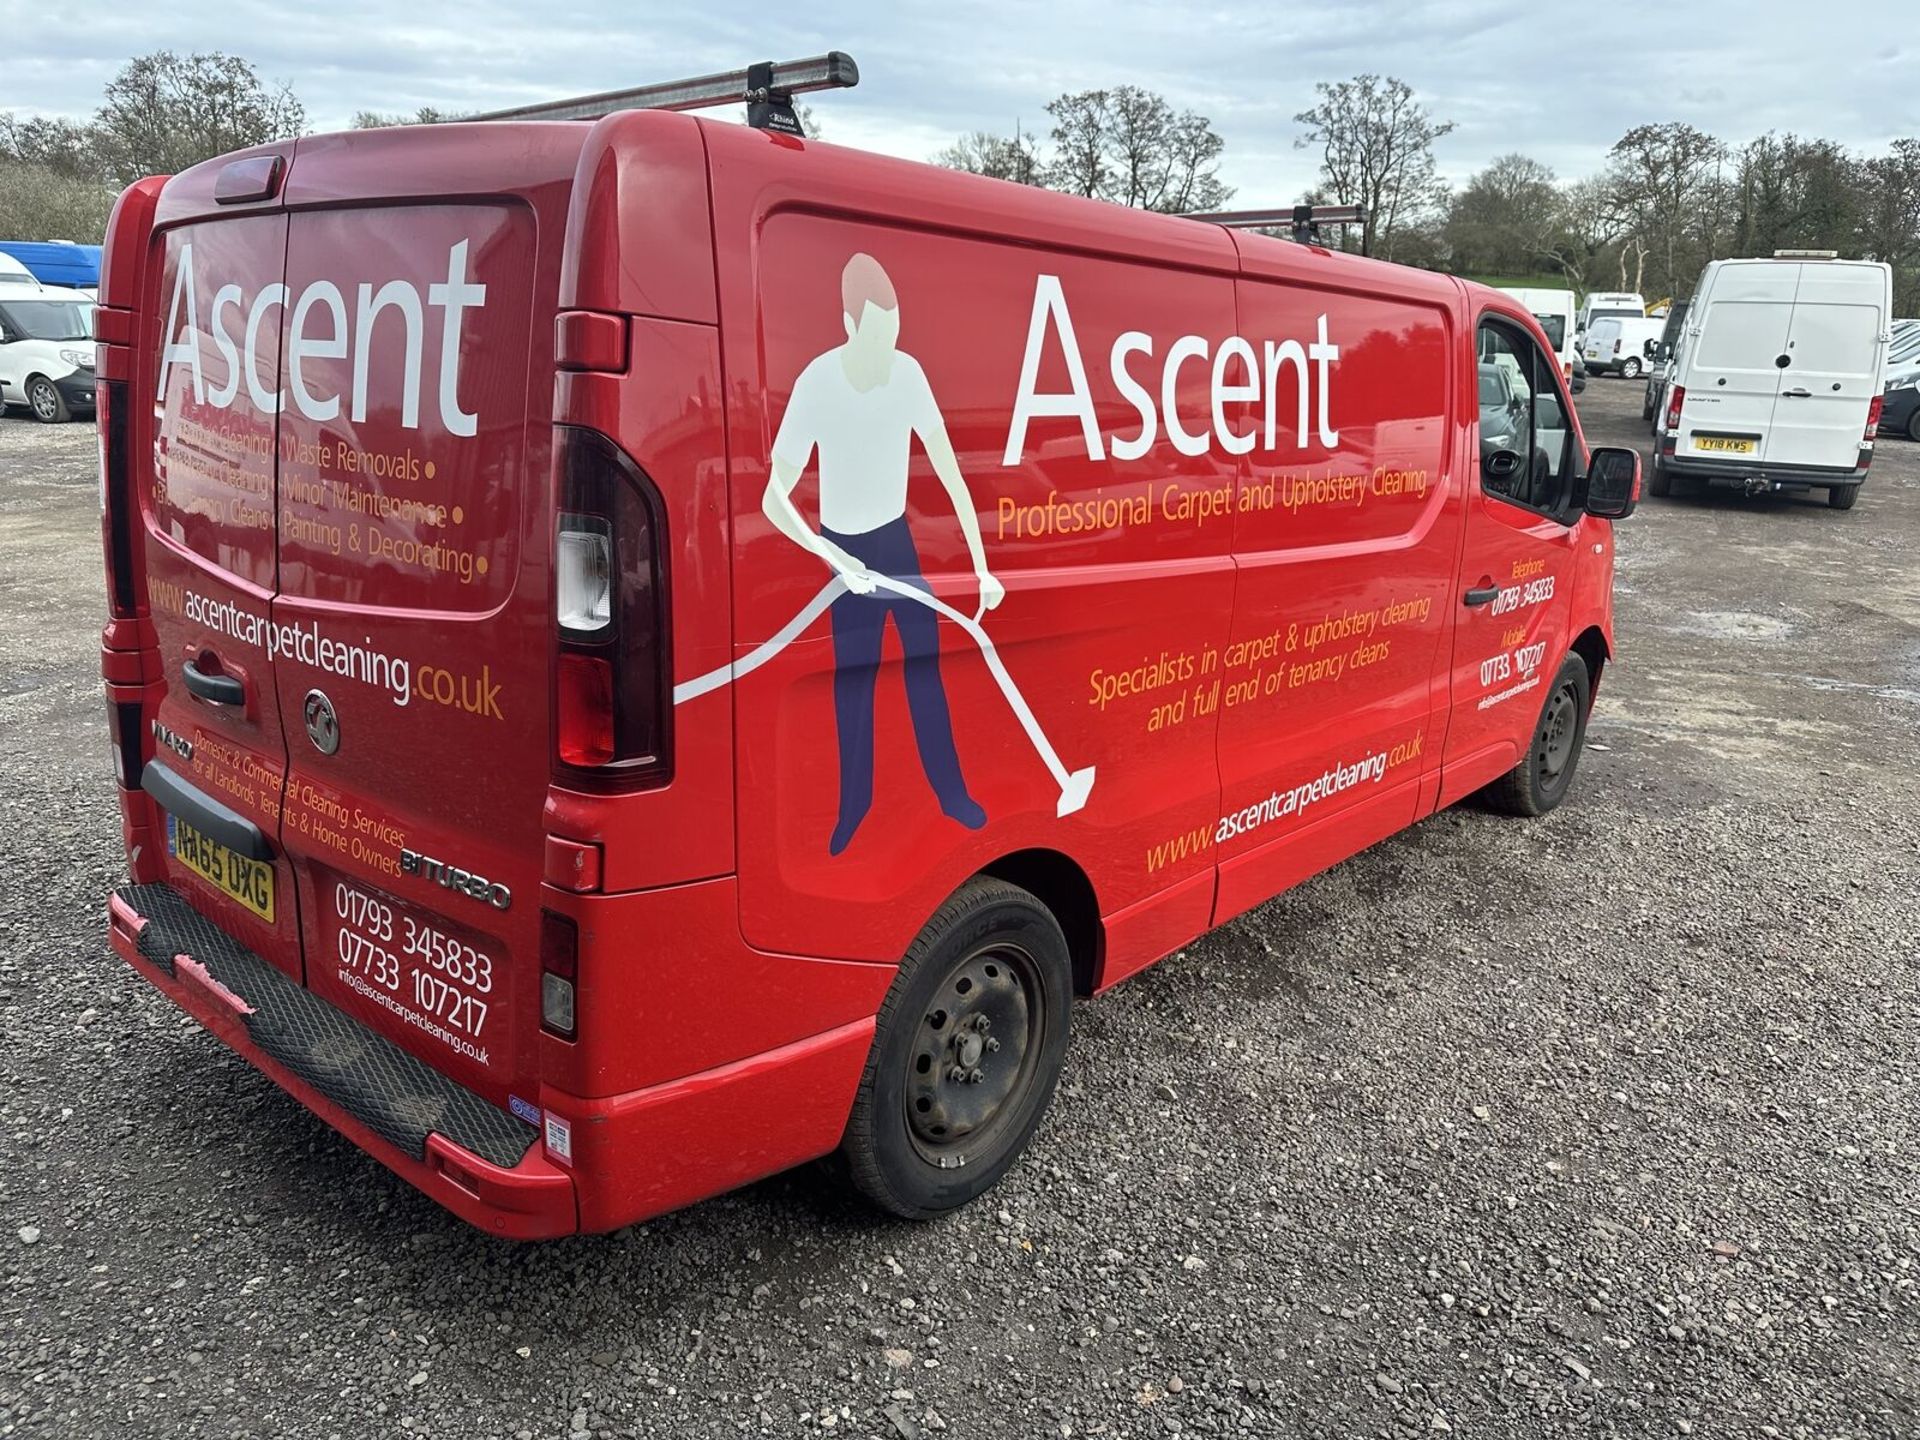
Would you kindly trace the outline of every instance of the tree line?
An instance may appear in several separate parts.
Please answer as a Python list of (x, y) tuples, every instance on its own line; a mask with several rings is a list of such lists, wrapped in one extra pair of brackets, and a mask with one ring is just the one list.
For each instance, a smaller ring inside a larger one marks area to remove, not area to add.
[[(1467, 275), (1561, 283), (1578, 291), (1615, 288), (1658, 298), (1686, 298), (1707, 260), (1801, 248), (1886, 260), (1894, 269), (1896, 313), (1920, 315), (1920, 138), (1898, 138), (1880, 155), (1860, 155), (1833, 141), (1770, 132), (1737, 147), (1683, 122), (1640, 124), (1614, 142), (1599, 173), (1565, 183), (1544, 163), (1517, 152), (1498, 157), (1455, 191), (1439, 178), (1433, 149), (1455, 126), (1433, 114), (1399, 78), (1365, 74), (1315, 87), (1315, 104), (1296, 115), (1296, 147), (1319, 152), (1319, 176), (1303, 201), (1364, 206), (1365, 222), (1328, 239), (1341, 248), (1417, 266)], [(1045, 108), (1052, 122), (1046, 137), (975, 131), (932, 158), (943, 165), (1024, 183), (1173, 212), (1215, 209), (1234, 193), (1217, 179), (1224, 146), (1205, 117), (1173, 110), (1152, 92), (1123, 87), (1062, 95)], [(1285, 202), (1261, 196), (1262, 209)]]
[[(1499, 156), (1455, 191), (1439, 177), (1433, 147), (1454, 129), (1398, 78), (1367, 74), (1315, 86), (1315, 103), (1296, 115), (1296, 147), (1318, 154), (1317, 180), (1301, 200), (1365, 206), (1366, 221), (1329, 239), (1342, 248), (1422, 267), (1497, 278), (1552, 277), (1577, 290), (1614, 288), (1684, 298), (1707, 259), (1804, 247), (1886, 260), (1895, 268), (1896, 312), (1920, 315), (1920, 138), (1898, 138), (1881, 154), (1859, 154), (1831, 140), (1770, 132), (1737, 146), (1682, 122), (1638, 124), (1613, 143), (1599, 172), (1568, 181), (1523, 152)], [(303, 132), (306, 110), (286, 84), (270, 84), (239, 56), (162, 51), (130, 60), (107, 86), (100, 106), (88, 122), (0, 114), (0, 238), (99, 240), (117, 191), (143, 175), (175, 173), (213, 155)], [(931, 158), (952, 168), (1170, 214), (1217, 211), (1236, 193), (1219, 178), (1226, 145), (1209, 118), (1142, 87), (1122, 85), (1061, 94), (1047, 104), (1041, 130), (971, 131)], [(456, 113), (426, 107), (407, 115), (360, 111), (352, 124), (362, 127), (458, 120)], [(1260, 196), (1260, 206), (1285, 204), (1281, 196)]]

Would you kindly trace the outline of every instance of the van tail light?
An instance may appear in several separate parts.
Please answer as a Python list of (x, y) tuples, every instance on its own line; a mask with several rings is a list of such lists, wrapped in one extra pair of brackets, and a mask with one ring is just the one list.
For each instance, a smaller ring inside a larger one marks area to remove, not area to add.
[(1617, 356), (1621, 353), (1622, 347), (1622, 341), (1618, 338), (1613, 342), (1612, 353)]
[(1668, 402), (1662, 428), (1669, 432), (1676, 431), (1679, 425), (1686, 392), (1684, 386), (1674, 385), (1669, 389)]
[(1881, 418), (1885, 395), (1876, 395), (1871, 400), (1862, 439), (1862, 444), (1871, 444), (1876, 439), (1878, 426)]
[(556, 773), (562, 783), (607, 788), (630, 788), (663, 782), (670, 773), (671, 676), (664, 512), (658, 493), (646, 475), (603, 434), (579, 427), (557, 426), (556, 431), (557, 511), (554, 556), (554, 722)]
[(544, 909), (541, 913), (540, 948), (541, 988), (541, 1029), (564, 1040), (575, 1040), (577, 1031), (578, 927), (572, 918)]
[(100, 500), (102, 516), (102, 539), (107, 561), (109, 609), (114, 618), (133, 618), (137, 605), (133, 568), (133, 535), (135, 505), (130, 483), (129, 422), (128, 387), (124, 381), (101, 381), (96, 384), (96, 419), (100, 458)]

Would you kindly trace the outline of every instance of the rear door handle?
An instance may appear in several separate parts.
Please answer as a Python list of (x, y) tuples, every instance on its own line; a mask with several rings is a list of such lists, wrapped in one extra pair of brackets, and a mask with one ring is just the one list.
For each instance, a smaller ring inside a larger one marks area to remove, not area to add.
[(1783, 398), (1812, 398), (1812, 392), (1802, 388), (1796, 388), (1787, 390), (1782, 392)]
[(1469, 607), (1476, 607), (1490, 603), (1498, 597), (1500, 590), (1497, 585), (1468, 589), (1463, 596), (1464, 604)]
[(188, 691), (197, 698), (216, 704), (239, 706), (244, 704), (244, 688), (240, 680), (230, 675), (203, 672), (192, 659), (183, 664), (182, 673)]

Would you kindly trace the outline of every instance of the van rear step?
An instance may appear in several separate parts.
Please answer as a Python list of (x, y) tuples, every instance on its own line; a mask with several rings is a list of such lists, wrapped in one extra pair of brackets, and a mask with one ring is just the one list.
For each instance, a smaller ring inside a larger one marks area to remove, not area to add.
[(434, 1133), (503, 1169), (518, 1165), (538, 1135), (536, 1127), (491, 1104), (299, 986), (196, 911), (170, 884), (157, 883), (122, 887), (116, 896), (146, 922), (137, 939), (140, 956), (175, 977), (177, 958), (184, 958), (235, 1000), (248, 1035), (258, 1048), (390, 1143), (416, 1159), (425, 1160), (427, 1135)]

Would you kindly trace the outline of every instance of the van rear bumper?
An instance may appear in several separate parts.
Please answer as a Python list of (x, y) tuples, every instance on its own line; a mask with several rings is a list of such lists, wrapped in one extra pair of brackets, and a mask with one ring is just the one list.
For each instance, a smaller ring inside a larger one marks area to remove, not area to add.
[(116, 953), (202, 1025), (333, 1128), (440, 1204), (481, 1229), (512, 1239), (539, 1239), (574, 1233), (579, 1227), (573, 1179), (541, 1152), (534, 1127), (488, 1104), (302, 988), (198, 915), (169, 885), (126, 886), (109, 900), (110, 938)]
[(827, 1153), (837, 1145), (871, 1045), (875, 1022), (872, 1015), (776, 1048), (645, 1089), (587, 1100), (542, 1086), (541, 1103), (569, 1132), (570, 1159), (557, 1160), (534, 1128), (453, 1082), (292, 981), (198, 914), (171, 886), (125, 886), (109, 900), (110, 938), (116, 953), (171, 1000), (318, 1117), (422, 1192), (476, 1227), (508, 1239), (533, 1240), (620, 1228), (768, 1176)]
[(1669, 472), (1714, 484), (1750, 488), (1798, 490), (1857, 484), (1868, 478), (1872, 449), (1861, 449), (1859, 462), (1853, 467), (1814, 467), (1782, 465), (1756, 461), (1710, 459), (1692, 456), (1680, 456), (1664, 448), (1659, 463)]

